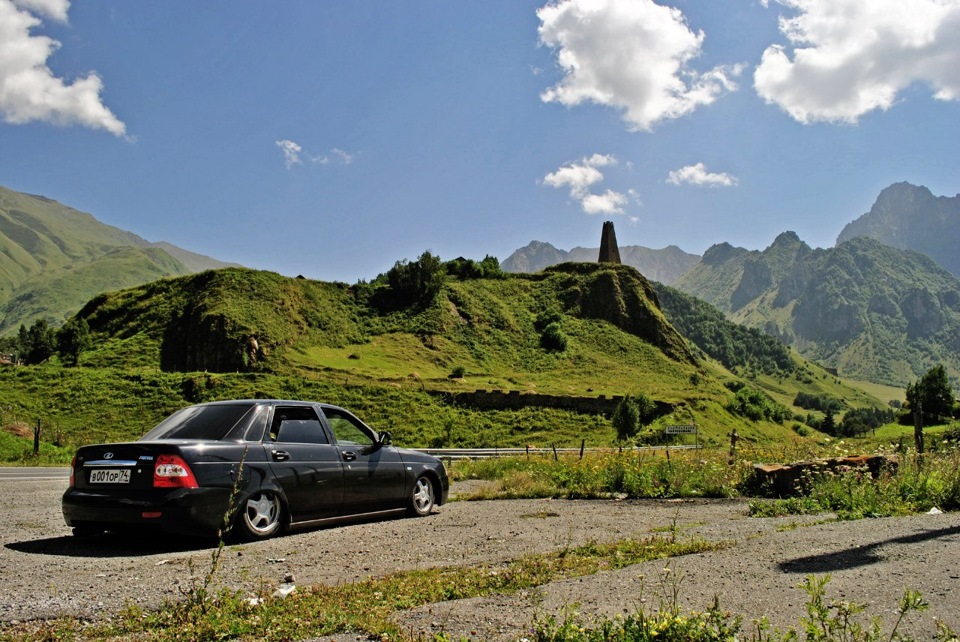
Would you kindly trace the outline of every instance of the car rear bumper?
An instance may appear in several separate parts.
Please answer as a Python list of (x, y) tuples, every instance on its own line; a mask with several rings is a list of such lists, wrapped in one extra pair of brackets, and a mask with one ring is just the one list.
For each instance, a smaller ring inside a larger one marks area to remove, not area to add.
[(222, 527), (229, 504), (229, 490), (216, 488), (181, 489), (161, 494), (147, 494), (120, 496), (73, 488), (64, 493), (61, 504), (66, 525), (72, 527), (111, 530), (135, 528), (151, 528), (182, 535), (204, 537), (214, 537)]

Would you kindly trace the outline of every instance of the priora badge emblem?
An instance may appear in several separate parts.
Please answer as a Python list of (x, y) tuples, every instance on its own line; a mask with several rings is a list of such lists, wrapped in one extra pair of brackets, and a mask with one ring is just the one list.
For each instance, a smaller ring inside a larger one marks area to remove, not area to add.
[(103, 457), (108, 460), (113, 458), (114, 457), (114, 453), (110, 452), (105, 452), (107, 453), (104, 453)]

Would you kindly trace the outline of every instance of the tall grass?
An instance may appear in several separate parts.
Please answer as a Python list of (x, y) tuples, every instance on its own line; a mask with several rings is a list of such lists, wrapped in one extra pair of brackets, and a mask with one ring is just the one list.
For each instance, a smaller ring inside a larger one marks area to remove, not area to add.
[(929, 453), (922, 457), (911, 454), (899, 458), (899, 467), (884, 471), (875, 479), (863, 468), (849, 468), (818, 473), (807, 480), (808, 491), (803, 497), (771, 500), (753, 500), (750, 504), (751, 514), (757, 516), (823, 512), (835, 512), (840, 519), (853, 519), (911, 514), (935, 509), (947, 511), (960, 509), (960, 450), (951, 449), (937, 453)]
[(738, 495), (737, 489), (749, 471), (749, 467), (739, 464), (731, 466), (715, 451), (679, 450), (643, 451), (588, 453), (581, 459), (575, 456), (549, 457), (542, 456), (478, 460), (455, 463), (451, 468), (453, 479), (484, 479), (496, 481), (496, 485), (488, 486), (469, 497), (478, 499), (534, 497), (587, 498), (604, 498), (616, 496), (635, 498), (696, 497), (730, 497)]

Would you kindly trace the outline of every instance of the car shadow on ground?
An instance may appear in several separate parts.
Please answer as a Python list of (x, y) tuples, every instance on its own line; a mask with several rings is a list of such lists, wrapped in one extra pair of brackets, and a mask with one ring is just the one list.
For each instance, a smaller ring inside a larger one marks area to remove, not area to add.
[(862, 546), (788, 560), (777, 564), (780, 570), (787, 573), (820, 574), (861, 567), (880, 562), (883, 558), (878, 549), (884, 546), (895, 545), (906, 545), (918, 543), (933, 539), (960, 535), (960, 525), (943, 528), (923, 531), (912, 534), (885, 540)]
[(208, 550), (216, 548), (217, 544), (216, 540), (181, 537), (160, 534), (128, 533), (116, 534), (108, 533), (103, 535), (86, 537), (64, 536), (6, 543), (5, 548), (23, 553), (40, 555), (89, 558), (130, 557)]

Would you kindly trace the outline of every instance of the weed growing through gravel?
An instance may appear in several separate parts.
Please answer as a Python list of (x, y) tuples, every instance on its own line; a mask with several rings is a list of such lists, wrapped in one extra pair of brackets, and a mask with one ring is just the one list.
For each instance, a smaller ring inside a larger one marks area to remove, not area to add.
[(642, 562), (714, 550), (724, 547), (727, 543), (711, 543), (701, 539), (679, 540), (672, 538), (651, 537), (569, 547), (550, 554), (529, 555), (505, 564), (439, 568), (395, 573), (384, 577), (333, 586), (321, 585), (303, 589), (285, 599), (275, 599), (265, 592), (253, 600), (237, 591), (223, 590), (205, 597), (203, 609), (191, 609), (189, 617), (184, 617), (182, 603), (170, 603), (154, 613), (131, 606), (111, 620), (94, 625), (75, 619), (63, 619), (40, 625), (34, 630), (0, 631), (0, 639), (47, 640), (82, 638), (133, 637), (142, 641), (247, 639), (268, 640), (295, 640), (348, 631), (360, 631), (395, 639), (401, 635), (389, 618), (393, 613), (432, 603), (503, 593), (507, 594), (561, 580), (621, 568)]
[[(825, 588), (831, 576), (810, 576), (798, 587), (807, 594), (806, 616), (801, 618), (798, 626), (783, 631), (772, 629), (765, 617), (754, 621), (751, 633), (742, 632), (742, 618), (723, 611), (716, 597), (708, 611), (683, 613), (678, 604), (679, 586), (683, 578), (672, 574), (668, 566), (661, 577), (660, 601), (658, 610), (648, 610), (641, 606), (636, 612), (625, 617), (605, 618), (586, 623), (576, 612), (566, 611), (560, 617), (548, 616), (535, 620), (528, 642), (722, 642), (748, 639), (757, 642), (795, 642), (801, 640), (812, 642), (876, 642), (911, 639), (899, 634), (898, 630), (909, 614), (926, 610), (928, 606), (920, 593), (907, 589), (898, 606), (897, 620), (889, 631), (885, 631), (879, 618), (865, 619), (866, 607), (861, 604), (827, 599)], [(959, 639), (956, 632), (937, 621), (936, 641), (955, 642)]]

